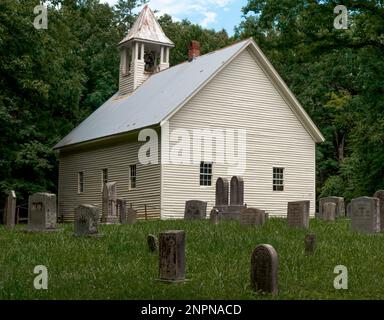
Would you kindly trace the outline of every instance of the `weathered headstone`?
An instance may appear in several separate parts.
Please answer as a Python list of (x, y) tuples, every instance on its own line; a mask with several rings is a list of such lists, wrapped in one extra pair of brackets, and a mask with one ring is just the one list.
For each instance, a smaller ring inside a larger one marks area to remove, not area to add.
[(378, 198), (380, 202), (380, 227), (381, 231), (384, 231), (384, 190), (379, 190), (374, 194), (374, 198)]
[(153, 252), (158, 252), (159, 248), (158, 240), (156, 236), (151, 234), (149, 236), (148, 234), (147, 241), (148, 247), (150, 252), (155, 253)]
[(197, 200), (190, 200), (192, 201), (187, 201), (185, 207), (184, 219), (189, 220), (204, 219), (206, 218), (207, 202), (205, 202)]
[(16, 212), (16, 195), (15, 191), (10, 191), (6, 200), (5, 208), (4, 213), (4, 223), (6, 227), (6, 228), (10, 230), (14, 228), (15, 224)]
[(93, 236), (98, 234), (99, 211), (96, 206), (88, 205), (79, 205), (75, 210), (75, 219), (74, 230), (75, 236)]
[(117, 199), (117, 214), (119, 218), (119, 220), (121, 224), (126, 224), (127, 222), (127, 201), (122, 199)]
[(220, 222), (220, 214), (218, 210), (216, 209), (212, 209), (210, 215), (210, 220), (213, 225), (218, 225)]
[(336, 204), (331, 202), (328, 202), (323, 205), (323, 220), (326, 221), (330, 222), (334, 222), (336, 218), (336, 208), (337, 208)]
[(178, 231), (168, 231), (160, 233), (159, 242), (159, 272), (161, 281), (172, 282), (178, 282), (185, 281), (185, 231), (180, 230)]
[(110, 182), (112, 183), (108, 183), (104, 184), (103, 190), (102, 203), (102, 216), (101, 221), (102, 223), (111, 224), (116, 224), (118, 221), (118, 219), (116, 207), (117, 197), (116, 182)]
[(230, 205), (233, 206), (243, 206), (244, 204), (244, 183), (243, 178), (238, 176), (234, 176), (231, 180), (230, 185)]
[(37, 193), (29, 196), (28, 215), (28, 222), (27, 231), (36, 232), (53, 231), (57, 231), (56, 227), (57, 219), (57, 212), (56, 195), (47, 193)]
[(370, 234), (374, 234), (380, 232), (380, 208), (379, 199), (375, 198), (365, 197), (360, 197), (352, 200), (351, 215), (351, 224), (352, 230), (364, 233)]
[(287, 222), (289, 227), (300, 228), (309, 228), (309, 217), (310, 205), (310, 201), (300, 201), (296, 202), (289, 202), (288, 205)]
[(310, 235), (306, 235), (305, 240), (305, 253), (308, 254), (313, 254), (315, 250), (316, 244), (316, 236), (313, 234), (308, 234)]
[(245, 208), (240, 214), (240, 224), (243, 225), (247, 225), (256, 226), (263, 225), (266, 221), (266, 215), (265, 211), (255, 208)]
[(349, 219), (351, 216), (351, 203), (349, 203), (346, 208), (346, 215)]
[(270, 293), (274, 295), (278, 294), (278, 256), (276, 251), (271, 245), (265, 244), (256, 247), (252, 254), (251, 261), (251, 287), (253, 291), (258, 292)]
[(127, 224), (132, 225), (136, 223), (137, 221), (137, 210), (136, 210), (132, 208), (128, 208), (127, 211)]
[(216, 206), (227, 206), (229, 203), (229, 183), (228, 179), (219, 177), (216, 182), (216, 198), (215, 200)]
[(323, 219), (323, 210), (324, 204), (329, 202), (337, 204), (336, 205), (336, 218), (340, 218), (345, 217), (345, 207), (344, 198), (331, 196), (332, 197), (321, 198), (319, 201), (319, 218), (322, 219)]

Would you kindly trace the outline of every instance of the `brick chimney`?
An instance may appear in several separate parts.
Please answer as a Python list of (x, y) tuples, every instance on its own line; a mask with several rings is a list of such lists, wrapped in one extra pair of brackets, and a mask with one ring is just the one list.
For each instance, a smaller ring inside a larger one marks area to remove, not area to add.
[(191, 41), (190, 45), (189, 46), (189, 53), (188, 51), (189, 58), (190, 63), (192, 61), (196, 58), (200, 56), (200, 43), (197, 41)]

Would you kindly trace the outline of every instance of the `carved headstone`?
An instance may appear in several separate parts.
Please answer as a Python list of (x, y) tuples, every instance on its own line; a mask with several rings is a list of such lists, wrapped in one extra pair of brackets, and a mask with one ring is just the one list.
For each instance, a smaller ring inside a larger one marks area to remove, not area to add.
[(216, 201), (215, 199), (216, 206), (227, 206), (229, 203), (229, 183), (228, 179), (219, 177), (216, 182)]
[(28, 215), (28, 222), (27, 231), (37, 231), (35, 232), (44, 231), (52, 231), (56, 230), (57, 216), (57, 212), (56, 195), (47, 193), (37, 193), (29, 196)]
[(172, 282), (179, 282), (185, 280), (185, 231), (180, 230), (178, 231), (168, 231), (160, 233), (159, 242), (159, 272), (161, 281)]
[(136, 223), (137, 221), (137, 210), (135, 210), (132, 208), (128, 208), (127, 211), (127, 224), (132, 225)]
[(266, 222), (266, 215), (265, 211), (254, 208), (245, 208), (240, 214), (240, 224), (245, 225), (257, 226), (262, 225)]
[(270, 245), (266, 244), (257, 246), (252, 255), (251, 260), (251, 287), (253, 291), (258, 292), (270, 293), (274, 295), (278, 294), (278, 256), (276, 250)]
[(337, 204), (336, 205), (336, 218), (340, 218), (345, 217), (345, 207), (344, 198), (340, 197), (332, 197), (321, 198), (319, 201), (319, 218), (322, 219), (323, 219), (323, 210), (324, 204), (329, 202)]
[(305, 240), (305, 253), (308, 254), (313, 254), (315, 250), (316, 244), (316, 236), (313, 234), (308, 234), (310, 235), (306, 235)]
[(218, 210), (216, 209), (212, 209), (210, 215), (210, 220), (213, 225), (218, 225), (220, 222), (220, 214)]
[(90, 236), (98, 234), (99, 210), (96, 206), (88, 205), (79, 205), (75, 210), (75, 219), (74, 230), (75, 236)]
[(153, 252), (158, 252), (159, 248), (158, 240), (156, 236), (150, 234), (149, 236), (148, 234), (147, 241), (148, 247), (150, 252), (155, 253)]
[(112, 183), (108, 183), (104, 184), (103, 190), (102, 203), (102, 215), (101, 222), (103, 223), (110, 224), (114, 224), (118, 222), (118, 219), (116, 207), (117, 197), (116, 182), (110, 182)]
[(365, 197), (360, 197), (352, 200), (351, 214), (351, 222), (352, 230), (364, 233), (370, 234), (374, 234), (380, 232), (380, 208), (379, 199), (375, 198)]
[(6, 200), (5, 208), (4, 213), (4, 223), (6, 227), (6, 228), (10, 230), (14, 228), (15, 224), (16, 212), (16, 195), (15, 191), (10, 191)]
[(119, 220), (121, 224), (126, 224), (127, 222), (127, 201), (122, 199), (117, 199), (117, 214), (119, 218)]
[(380, 202), (380, 227), (381, 231), (384, 231), (384, 190), (379, 190), (374, 194), (374, 198), (378, 198)]
[(187, 201), (185, 207), (184, 219), (188, 220), (205, 219), (206, 217), (207, 203), (202, 201), (194, 200), (190, 200), (192, 201)]
[(231, 180), (230, 185), (230, 205), (233, 206), (243, 206), (244, 204), (244, 182), (242, 178), (237, 176), (233, 176)]
[(309, 219), (310, 201), (299, 201), (297, 202), (289, 202), (288, 205), (288, 210), (287, 219), (288, 225), (289, 227), (300, 228), (309, 228)]
[(336, 210), (337, 206), (336, 204), (331, 202), (328, 202), (323, 205), (323, 220), (326, 221), (330, 222), (334, 222), (336, 217)]

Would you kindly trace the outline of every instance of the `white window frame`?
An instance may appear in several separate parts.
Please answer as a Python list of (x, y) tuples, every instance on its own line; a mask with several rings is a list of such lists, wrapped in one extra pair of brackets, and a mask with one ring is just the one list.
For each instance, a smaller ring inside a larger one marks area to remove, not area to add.
[(286, 170), (284, 167), (278, 166), (274, 166), (272, 170), (273, 170), (272, 186), (273, 192), (284, 192), (285, 190), (285, 176)]
[[(133, 165), (129, 165), (129, 190), (136, 190), (137, 188), (137, 165), (135, 164), (131, 164)], [(135, 175), (132, 175), (132, 169), (135, 168)], [(135, 182), (134, 188), (133, 185), (133, 177)]]
[(85, 177), (84, 171), (79, 171), (78, 174), (78, 194), (82, 194), (84, 193)]
[[(199, 183), (200, 187), (212, 187), (213, 175), (213, 162), (208, 162), (202, 161), (200, 162), (199, 171)], [(210, 168), (209, 166), (210, 164)]]

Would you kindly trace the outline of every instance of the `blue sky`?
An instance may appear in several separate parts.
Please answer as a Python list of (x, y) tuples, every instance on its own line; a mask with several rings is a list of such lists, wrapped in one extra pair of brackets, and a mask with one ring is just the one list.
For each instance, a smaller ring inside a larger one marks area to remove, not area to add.
[[(240, 23), (242, 19), (241, 8), (247, 4), (247, 0), (150, 0), (149, 4), (152, 10), (159, 10), (159, 14), (169, 13), (174, 19), (179, 20), (186, 18), (192, 22), (202, 25), (204, 27), (217, 30), (221, 30), (223, 27), (232, 36), (234, 27)], [(107, 2), (112, 5), (116, 4), (118, 0), (101, 0), (101, 2)]]

